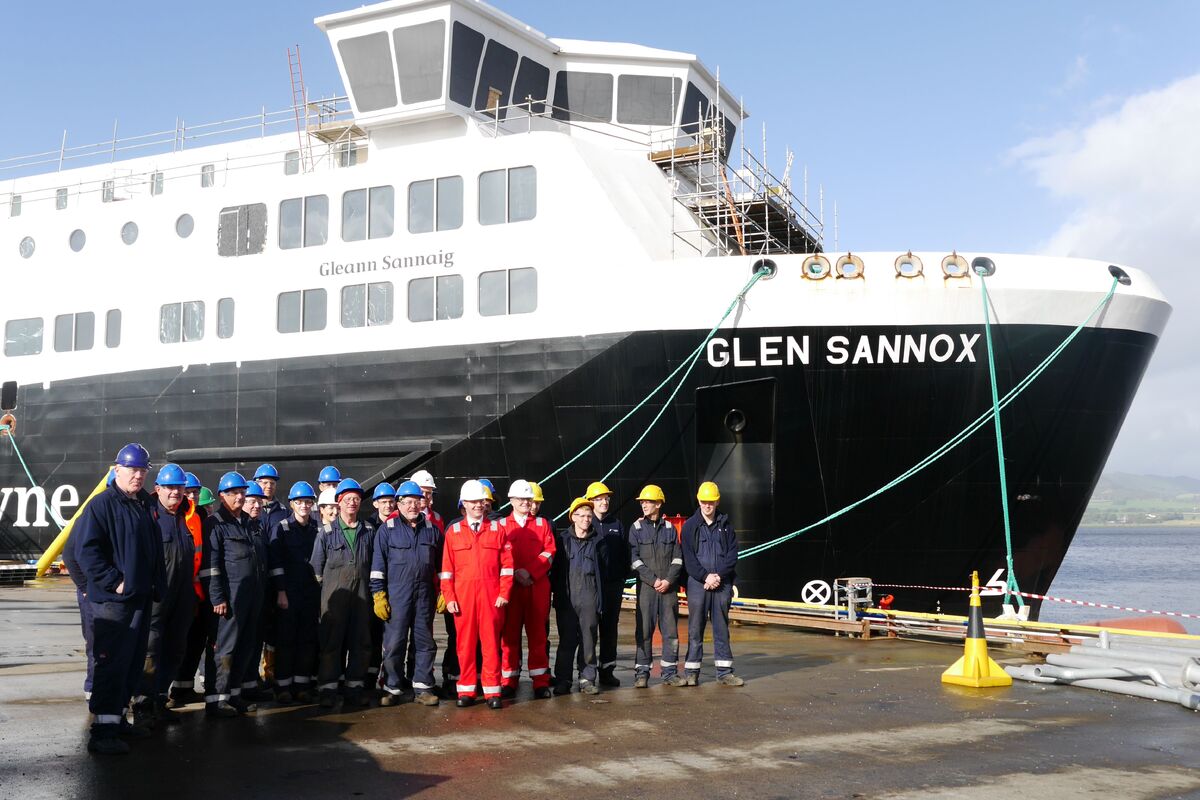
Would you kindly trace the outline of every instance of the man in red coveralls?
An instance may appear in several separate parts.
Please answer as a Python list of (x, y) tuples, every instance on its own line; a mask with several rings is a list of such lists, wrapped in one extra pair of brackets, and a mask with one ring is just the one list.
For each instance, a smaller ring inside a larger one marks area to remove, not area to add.
[(512, 591), (514, 571), (512, 549), (500, 523), (485, 519), (487, 492), (478, 480), (467, 480), (460, 489), (460, 499), (466, 515), (446, 530), (442, 570), (439, 574), (447, 611), (454, 616), (460, 675), (457, 685), (457, 706), (463, 708), (475, 703), (476, 681), (475, 655), (477, 646), (482, 652), (481, 686), (490, 709), (501, 709), (499, 662), (500, 637), (504, 619), (504, 610)]
[(547, 636), (547, 624), (550, 608), (551, 587), (548, 575), (555, 551), (555, 542), (552, 529), (545, 519), (531, 515), (534, 492), (528, 481), (519, 479), (510, 484), (509, 498), (514, 511), (500, 522), (512, 548), (514, 571), (514, 587), (506, 612), (502, 640), (502, 697), (515, 697), (521, 669), (521, 644), (523, 627), (528, 641), (528, 667), (536, 699), (551, 698)]

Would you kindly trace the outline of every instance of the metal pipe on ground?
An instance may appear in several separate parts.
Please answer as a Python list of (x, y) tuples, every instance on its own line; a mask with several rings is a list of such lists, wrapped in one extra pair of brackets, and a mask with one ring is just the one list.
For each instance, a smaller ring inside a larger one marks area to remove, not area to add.
[(1170, 657), (1185, 658), (1200, 658), (1200, 649), (1181, 647), (1174, 647), (1162, 644), (1123, 642), (1110, 642), (1107, 648), (1101, 641), (1093, 640), (1083, 640), (1079, 646), (1090, 652), (1096, 651), (1116, 653), (1131, 653), (1145, 655), (1154, 658)]
[(1200, 695), (1186, 690), (1154, 686), (1128, 681), (1108, 679), (1088, 679), (1069, 681), (1037, 675), (1032, 665), (1024, 665), (1017, 667), (1010, 666), (1005, 669), (1013, 678), (1036, 683), (1057, 683), (1068, 686), (1075, 686), (1131, 696), (1176, 703), (1186, 708), (1194, 710), (1200, 709)]
[(1195, 688), (1195, 679), (1200, 677), (1200, 669), (1192, 668), (1181, 663), (1176, 665), (1144, 662), (1136, 660), (1113, 658), (1088, 654), (1067, 653), (1069, 654), (1051, 654), (1046, 657), (1046, 662), (1054, 666), (1082, 669), (1107, 669), (1120, 668), (1132, 671), (1139, 670), (1153, 670), (1163, 678), (1164, 685), (1179, 688)]
[(1177, 654), (1162, 650), (1155, 650), (1147, 648), (1100, 648), (1074, 644), (1071, 648), (1071, 653), (1083, 656), (1107, 658), (1111, 659), (1177, 667), (1182, 667), (1192, 663), (1200, 664), (1200, 657), (1186, 654)]
[(1170, 687), (1171, 685), (1157, 670), (1150, 668), (1125, 668), (1121, 667), (1103, 668), (1077, 668), (1049, 664), (1033, 667), (1034, 674), (1040, 677), (1048, 677), (1066, 681), (1074, 681), (1088, 679), (1114, 679), (1129, 680), (1134, 679), (1140, 682), (1150, 679), (1155, 685)]

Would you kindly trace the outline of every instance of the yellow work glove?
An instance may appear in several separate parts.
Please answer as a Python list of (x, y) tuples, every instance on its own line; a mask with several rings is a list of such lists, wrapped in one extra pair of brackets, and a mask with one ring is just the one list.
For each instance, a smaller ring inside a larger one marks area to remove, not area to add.
[(439, 615), (446, 611), (446, 602), (445, 598), (443, 594), (439, 593), (437, 600), (436, 607), (436, 611)]
[(390, 620), (391, 611), (386, 591), (378, 591), (373, 594), (374, 606), (374, 612), (377, 617), (384, 621)]

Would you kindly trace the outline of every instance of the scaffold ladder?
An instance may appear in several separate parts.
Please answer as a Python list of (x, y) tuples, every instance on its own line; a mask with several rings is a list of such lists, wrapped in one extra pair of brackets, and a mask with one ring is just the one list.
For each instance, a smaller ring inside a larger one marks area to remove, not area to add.
[(307, 110), (308, 106), (304, 83), (300, 51), (298, 43), (294, 48), (288, 48), (289, 71), (292, 95), (292, 104), (295, 117), (299, 148), (299, 158), (302, 171), (306, 172), (310, 169), (311, 161), (311, 147), (307, 131)]

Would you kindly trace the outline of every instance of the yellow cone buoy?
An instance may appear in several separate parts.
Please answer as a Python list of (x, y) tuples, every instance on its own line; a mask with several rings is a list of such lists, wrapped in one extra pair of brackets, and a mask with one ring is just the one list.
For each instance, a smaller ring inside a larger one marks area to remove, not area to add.
[(945, 683), (977, 688), (1008, 686), (1012, 685), (1012, 678), (988, 655), (979, 592), (979, 580), (977, 571), (972, 573), (972, 586), (967, 631), (964, 647), (964, 655), (944, 672), (941, 681)]

